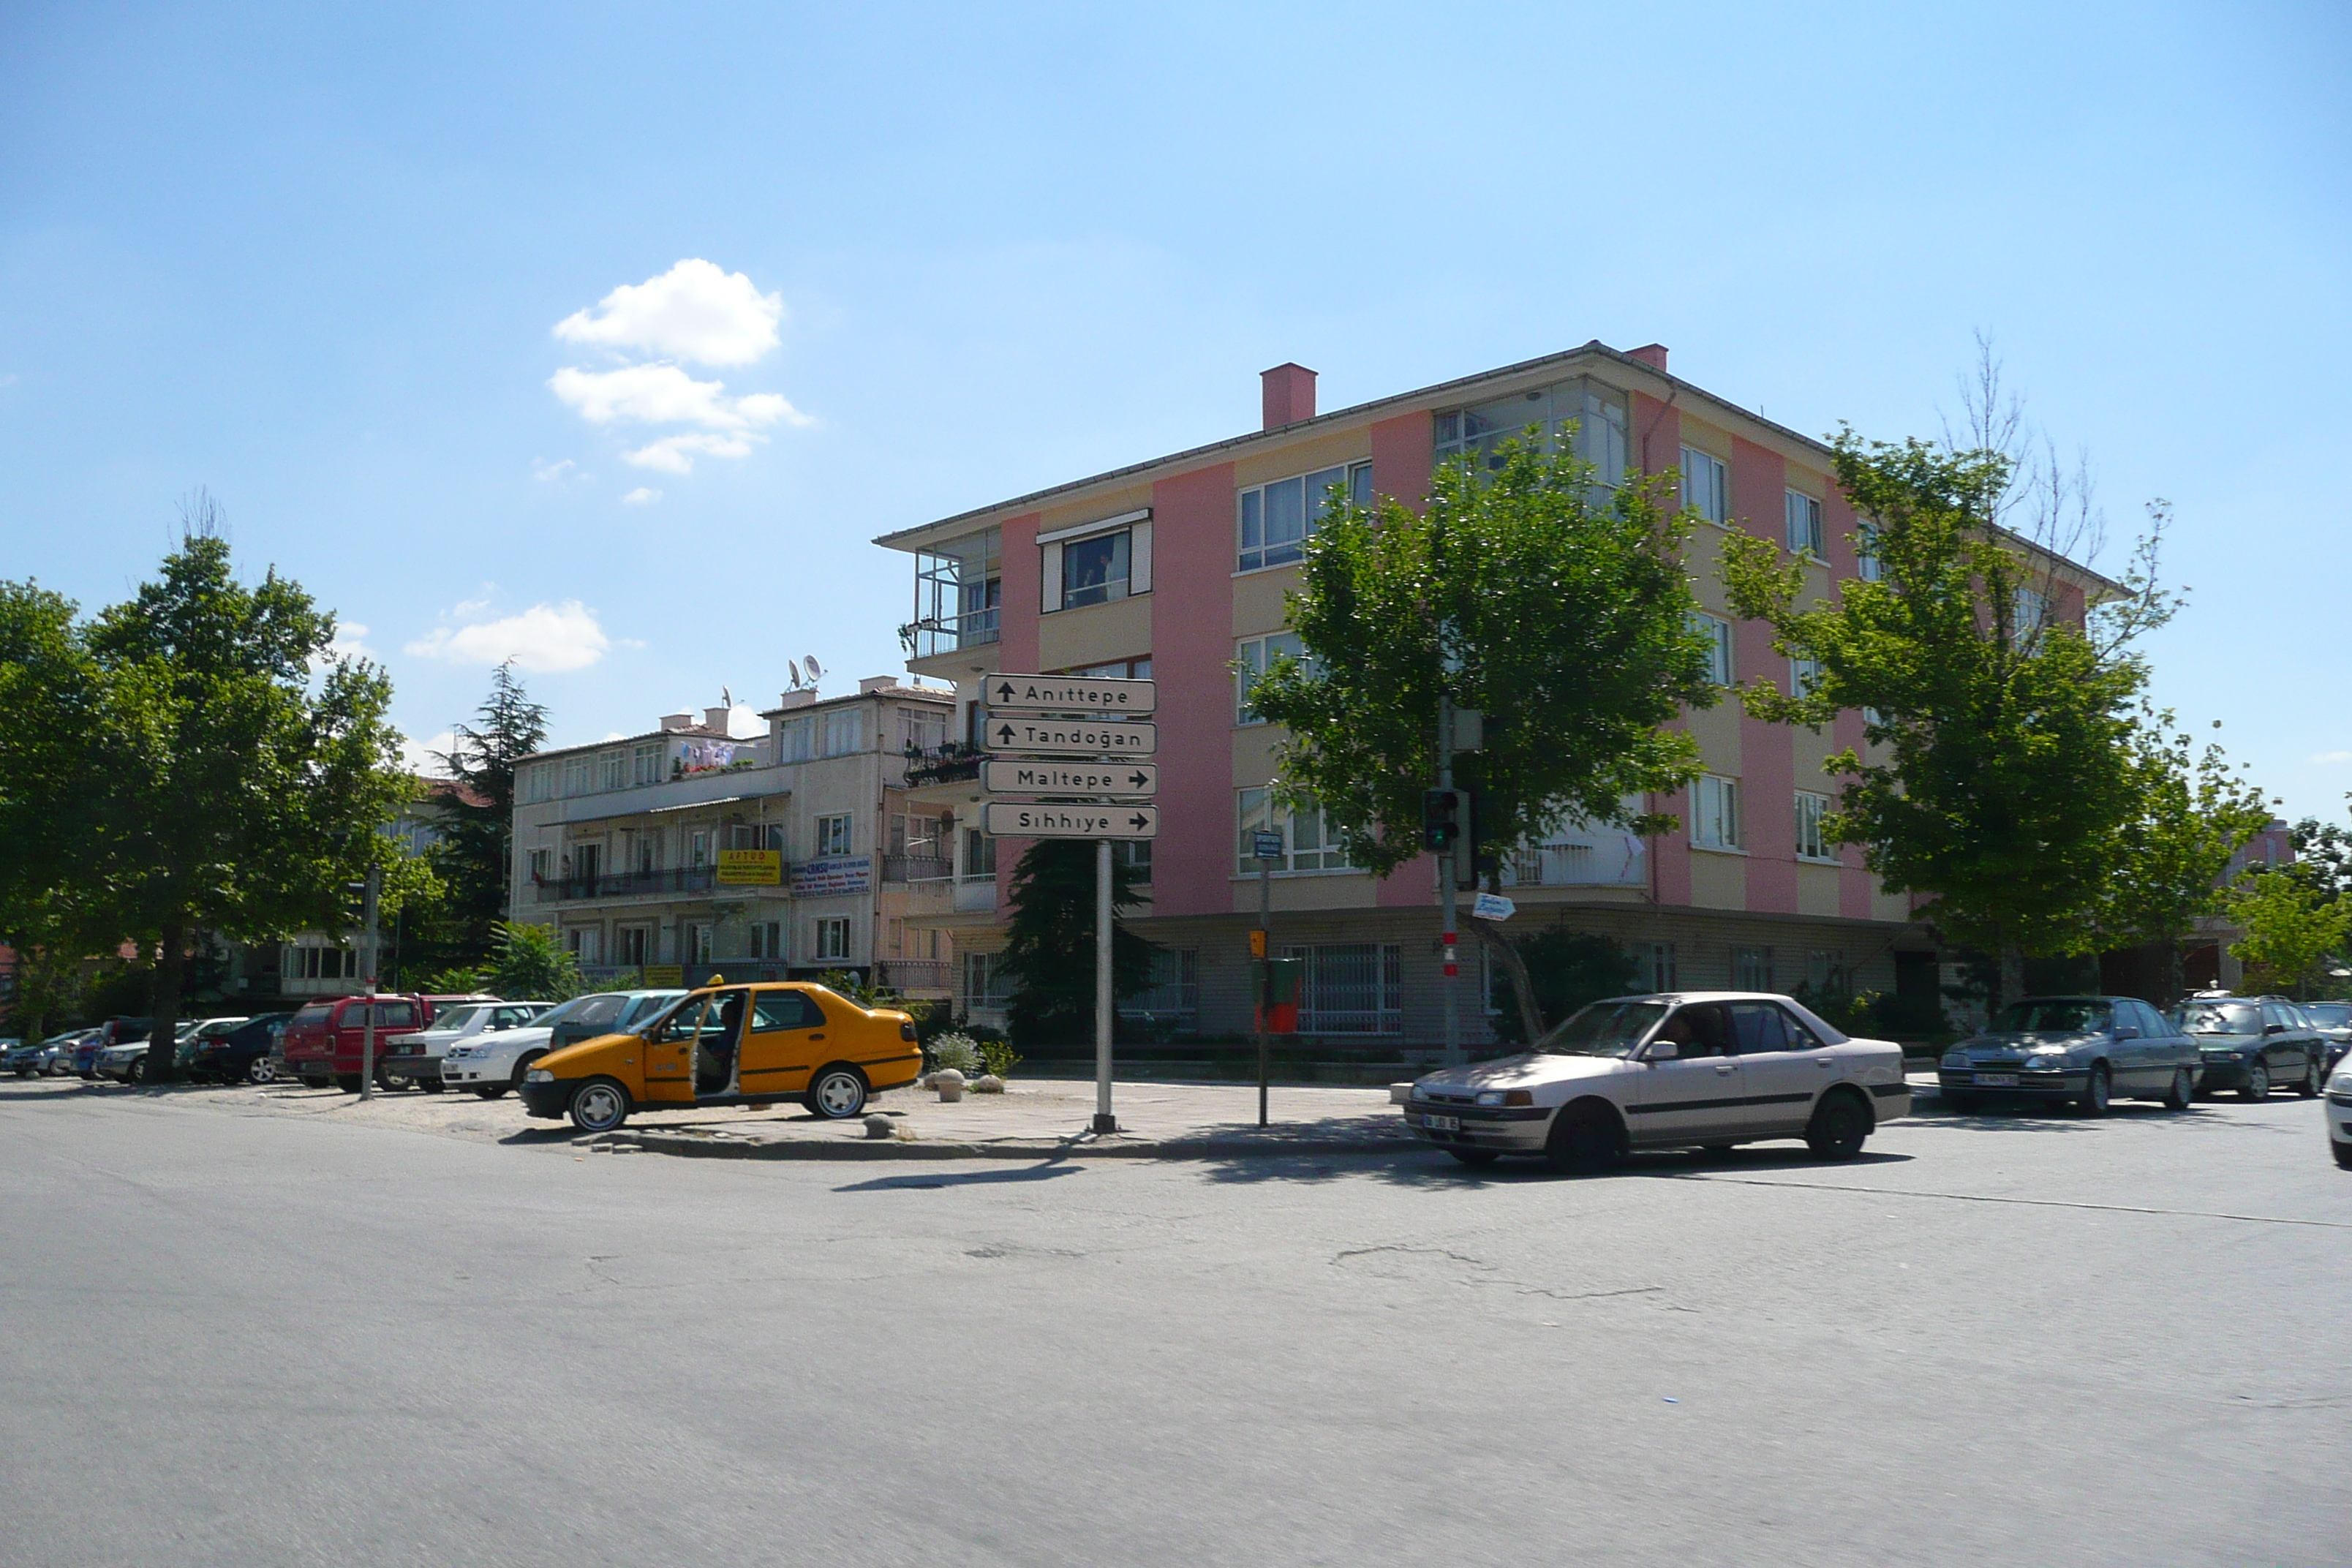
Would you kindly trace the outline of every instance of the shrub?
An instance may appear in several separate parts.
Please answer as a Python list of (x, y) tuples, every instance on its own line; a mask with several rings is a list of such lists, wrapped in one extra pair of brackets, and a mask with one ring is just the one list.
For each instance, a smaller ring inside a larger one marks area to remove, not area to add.
[(973, 1042), (987, 1072), (1002, 1079), (1010, 1077), (1013, 1068), (1023, 1058), (1014, 1052), (1010, 1043), (1000, 1039), (992, 1039)]
[(961, 1073), (968, 1079), (978, 1076), (983, 1068), (982, 1050), (969, 1034), (945, 1033), (933, 1037), (925, 1049), (929, 1069), (933, 1071), (953, 1069)]

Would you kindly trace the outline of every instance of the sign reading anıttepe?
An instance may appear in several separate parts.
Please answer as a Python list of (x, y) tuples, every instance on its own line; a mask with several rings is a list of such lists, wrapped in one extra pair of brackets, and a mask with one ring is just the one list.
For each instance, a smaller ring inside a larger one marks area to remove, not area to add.
[(871, 885), (872, 857), (838, 857), (793, 863), (791, 868), (791, 889), (796, 898), (866, 892)]
[(1149, 679), (1103, 679), (1055, 676), (1001, 675), (990, 678), (985, 684), (985, 703), (992, 713), (1069, 712), (1138, 717), (1156, 710), (1156, 684)]

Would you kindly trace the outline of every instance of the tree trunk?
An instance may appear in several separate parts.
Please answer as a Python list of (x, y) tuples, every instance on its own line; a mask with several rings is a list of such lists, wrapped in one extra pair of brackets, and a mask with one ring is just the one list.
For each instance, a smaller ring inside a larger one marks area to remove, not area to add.
[(2022, 997), (2026, 990), (2024, 968), (2025, 959), (2021, 947), (2012, 942), (2003, 942), (2000, 954), (1998, 994), (1993, 1001), (1993, 1011), (1997, 1012), (2001, 1005)]
[(167, 1083), (176, 1080), (175, 1041), (177, 1016), (184, 970), (186, 932), (184, 927), (174, 924), (163, 927), (156, 949), (152, 979), (150, 1010), (153, 1026), (142, 1068), (143, 1079), (149, 1083)]
[(2166, 960), (2165, 992), (2160, 1006), (2167, 1011), (2179, 1004), (2185, 994), (2184, 963), (2180, 941), (2177, 938), (2166, 941), (2165, 947)]
[(1489, 952), (1500, 960), (1511, 982), (1526, 1044), (1531, 1047), (1544, 1033), (1544, 1023), (1534, 997), (1531, 981), (1523, 958), (1515, 945), (1491, 922), (1471, 916), (1467, 921)]

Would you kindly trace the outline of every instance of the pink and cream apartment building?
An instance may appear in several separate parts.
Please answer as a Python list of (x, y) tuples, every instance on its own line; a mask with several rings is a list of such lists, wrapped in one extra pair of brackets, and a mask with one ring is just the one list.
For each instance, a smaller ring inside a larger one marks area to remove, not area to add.
[[(1250, 1028), (1247, 943), (1259, 900), (1255, 863), (1243, 858), (1250, 829), (1265, 826), (1279, 731), (1247, 710), (1241, 675), (1297, 643), (1285, 626), (1285, 594), (1297, 586), (1301, 546), (1331, 485), (1423, 504), (1435, 464), (1538, 425), (1556, 439), (1565, 429), (1606, 479), (1676, 468), (1687, 500), (1707, 521), (1687, 552), (1720, 680), (1802, 680), (1760, 624), (1732, 618), (1717, 570), (1721, 542), (1735, 526), (1782, 541), (1821, 588), (1874, 569), (1855, 553), (1855, 519), (1832, 483), (1829, 448), (1670, 374), (1662, 345), (1622, 352), (1594, 343), (1324, 415), (1317, 413), (1315, 373), (1291, 363), (1264, 373), (1262, 429), (887, 534), (877, 542), (914, 557), (917, 615), (906, 630), (910, 670), (957, 685), (960, 734), (976, 744), (984, 721), (983, 678), (995, 671), (1148, 675), (1159, 684), (1161, 835), (1133, 858), (1149, 872), (1150, 904), (1134, 927), (1160, 948), (1155, 988), (1122, 1005), (1180, 1029), (1223, 1036)], [(1937, 984), (1932, 940), (1861, 865), (1859, 851), (1825, 844), (1819, 826), (1832, 788), (1822, 760), (1864, 740), (1858, 713), (1821, 732), (1754, 721), (1732, 700), (1679, 720), (1701, 742), (1706, 774), (1690, 789), (1650, 803), (1681, 818), (1682, 830), (1650, 840), (1566, 821), (1507, 860), (1515, 933), (1556, 922), (1617, 940), (1637, 954), (1645, 986), (1786, 989), (1803, 982), (1921, 993)], [(1274, 946), (1305, 958), (1302, 1034), (1420, 1047), (1439, 1038), (1442, 1004), (1434, 864), (1425, 857), (1381, 879), (1352, 868), (1317, 816), (1275, 810), (1289, 855), (1273, 879)], [(951, 746), (919, 792), (959, 821), (952, 934), (961, 1004), (984, 1020), (1001, 1005), (1005, 887), (1024, 844), (981, 836), (975, 768)]]

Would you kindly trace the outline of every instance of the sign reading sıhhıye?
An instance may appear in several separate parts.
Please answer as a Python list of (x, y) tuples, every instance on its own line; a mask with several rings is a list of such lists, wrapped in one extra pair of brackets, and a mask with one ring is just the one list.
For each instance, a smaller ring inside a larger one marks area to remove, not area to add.
[(991, 803), (985, 806), (984, 829), (990, 836), (1039, 838), (1129, 839), (1157, 837), (1158, 808), (1148, 805), (1079, 805)]
[(1156, 685), (1150, 679), (1102, 679), (1055, 676), (999, 675), (987, 679), (985, 703), (992, 712), (1076, 712), (1143, 716), (1156, 710)]

